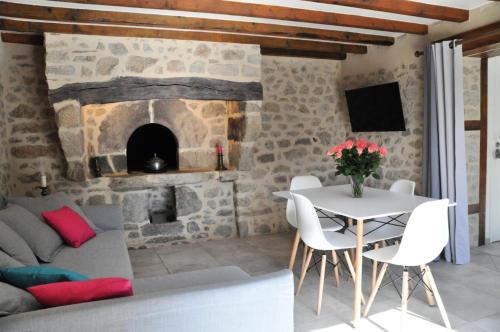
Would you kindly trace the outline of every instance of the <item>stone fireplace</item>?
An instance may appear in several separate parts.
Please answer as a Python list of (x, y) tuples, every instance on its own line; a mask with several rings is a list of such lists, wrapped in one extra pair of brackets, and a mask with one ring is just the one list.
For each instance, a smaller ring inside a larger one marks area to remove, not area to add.
[[(205, 239), (232, 237), (240, 233), (235, 188), (240, 173), (251, 170), (251, 156), (253, 145), (260, 132), (262, 89), (260, 82), (260, 51), (259, 46), (131, 38), (46, 34), (46, 74), (49, 87), (49, 98), (55, 112), (61, 146), (67, 163), (67, 178), (87, 185), (99, 192), (105, 202), (116, 203), (123, 205), (129, 247), (140, 247)], [(155, 155), (165, 161), (166, 167), (158, 174), (149, 174), (145, 163)], [(216, 143), (224, 148), (227, 171), (216, 172)], [(103, 177), (96, 177), (95, 166), (97, 162)], [(144, 49), (152, 49), (148, 56), (144, 56)], [(70, 57), (69, 52), (80, 55)]]

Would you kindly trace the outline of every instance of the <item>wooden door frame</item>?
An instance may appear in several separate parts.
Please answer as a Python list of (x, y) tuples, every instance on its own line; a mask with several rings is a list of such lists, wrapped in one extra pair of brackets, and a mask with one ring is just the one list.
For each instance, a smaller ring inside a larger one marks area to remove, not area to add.
[(480, 120), (469, 120), (465, 121), (465, 131), (478, 131), (480, 132), (479, 173), (479, 204), (469, 204), (468, 209), (468, 214), (479, 214), (479, 234), (478, 245), (481, 246), (485, 244), (486, 232), (486, 201), (487, 167), (487, 144), (488, 136), (487, 129), (488, 107), (488, 58), (481, 58), (480, 73)]

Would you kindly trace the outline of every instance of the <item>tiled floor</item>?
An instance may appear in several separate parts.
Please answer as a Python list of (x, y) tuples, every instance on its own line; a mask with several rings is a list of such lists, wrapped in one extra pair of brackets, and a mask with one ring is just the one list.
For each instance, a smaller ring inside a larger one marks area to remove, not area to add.
[[(253, 237), (245, 239), (233, 239), (153, 249), (131, 250), (130, 254), (136, 278), (203, 269), (218, 266), (237, 265), (253, 276), (279, 270), (287, 266), (293, 234), (284, 233), (273, 235)], [(450, 319), (453, 329), (457, 331), (500, 331), (500, 243), (474, 249), (472, 253), (472, 264), (458, 266), (441, 262), (432, 264), (431, 267)], [(327, 272), (321, 316), (317, 317), (314, 310), (316, 301), (319, 275), (313, 270), (308, 273), (303, 289), (295, 299), (295, 323), (296, 331), (353, 331), (350, 326), (352, 298), (352, 283), (346, 280), (347, 273), (343, 273), (343, 281), (338, 289), (334, 285), (331, 268)], [(369, 318), (363, 320), (360, 331), (400, 331), (399, 297), (391, 285), (379, 291)], [(419, 287), (410, 300), (408, 331), (444, 331), (438, 309), (426, 305), (424, 293)], [(370, 281), (370, 264), (364, 268), (364, 292), (368, 297)], [(299, 264), (296, 263), (295, 274), (298, 274)], [(299, 263), (301, 253), (297, 255)]]

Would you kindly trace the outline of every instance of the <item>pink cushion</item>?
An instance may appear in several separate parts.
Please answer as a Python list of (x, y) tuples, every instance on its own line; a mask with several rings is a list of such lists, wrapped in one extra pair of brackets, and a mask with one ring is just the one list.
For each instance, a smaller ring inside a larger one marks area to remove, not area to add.
[(35, 297), (38, 302), (47, 307), (54, 307), (87, 302), (134, 295), (130, 280), (122, 278), (98, 278), (98, 279), (79, 281), (67, 281), (33, 286), (26, 289)]
[(50, 226), (62, 237), (67, 244), (75, 248), (77, 248), (90, 239), (96, 236), (96, 234), (79, 214), (65, 205), (63, 208), (56, 210), (43, 212), (42, 215)]

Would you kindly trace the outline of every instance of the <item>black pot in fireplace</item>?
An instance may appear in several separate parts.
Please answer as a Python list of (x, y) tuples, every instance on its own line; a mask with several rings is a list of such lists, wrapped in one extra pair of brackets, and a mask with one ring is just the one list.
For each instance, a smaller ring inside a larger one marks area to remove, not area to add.
[(130, 137), (127, 144), (127, 163), (128, 173), (141, 172), (157, 173), (172, 170), (178, 170), (178, 143), (174, 134), (166, 127), (162, 125), (153, 123), (144, 125), (136, 129)]

